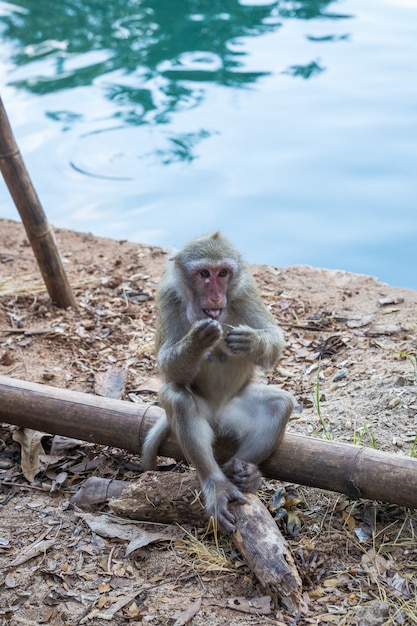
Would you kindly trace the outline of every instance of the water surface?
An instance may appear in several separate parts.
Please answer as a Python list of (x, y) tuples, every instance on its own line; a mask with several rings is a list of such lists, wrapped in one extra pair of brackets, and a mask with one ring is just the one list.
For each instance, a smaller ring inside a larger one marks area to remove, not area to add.
[[(268, 2), (199, 0), (57, 0), (53, 3), (19, 0), (13, 3), (0, 2), (0, 75), (2, 96), (18, 142), (48, 217), (54, 225), (116, 238), (177, 247), (196, 234), (222, 229), (242, 250), (248, 261), (283, 266), (301, 263), (371, 274), (388, 283), (417, 289), (416, 256), (417, 217), (416, 200), (417, 130), (417, 0), (322, 1), (308, 0)], [(18, 218), (3, 182), (0, 187), (0, 217)]]

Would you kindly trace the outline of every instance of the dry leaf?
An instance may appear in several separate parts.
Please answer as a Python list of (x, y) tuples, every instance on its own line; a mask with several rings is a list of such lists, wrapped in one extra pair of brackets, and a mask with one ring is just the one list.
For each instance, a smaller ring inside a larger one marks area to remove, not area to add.
[(113, 619), (115, 615), (118, 611), (129, 603), (133, 602), (135, 598), (135, 595), (130, 596), (124, 596), (120, 598), (109, 607), (106, 611), (98, 613), (96, 616), (104, 620), (108, 620), (109, 621)]
[(68, 472), (60, 472), (53, 481), (50, 492), (52, 493), (55, 492), (59, 491), (65, 482), (68, 476)]
[(66, 437), (58, 435), (55, 435), (52, 440), (51, 444), (50, 455), (63, 457), (63, 452), (68, 450), (82, 445), (86, 445), (85, 442), (77, 439)]
[(103, 537), (125, 540), (129, 541), (126, 551), (126, 556), (130, 554), (134, 551), (147, 545), (154, 542), (165, 541), (170, 541), (174, 539), (174, 536), (166, 533), (151, 533), (142, 529), (136, 524), (123, 523), (115, 518), (111, 518), (105, 515), (95, 516), (91, 514), (79, 514), (92, 531)]
[(397, 572), (391, 577), (384, 576), (385, 580), (387, 581), (388, 585), (403, 597), (407, 599), (411, 597), (409, 586), (409, 582)]
[(163, 382), (161, 378), (157, 376), (152, 376), (141, 383), (135, 390), (138, 392), (147, 392), (158, 393), (163, 384)]
[(403, 330), (402, 326), (398, 324), (375, 324), (369, 329), (364, 333), (368, 336), (373, 337), (384, 335), (390, 335), (395, 334)]
[(315, 598), (320, 598), (324, 596), (326, 592), (325, 591), (321, 586), (319, 586), (308, 592), (308, 594), (309, 596), (314, 599)]
[(124, 481), (108, 479), (92, 476), (85, 481), (71, 499), (71, 503), (82, 509), (87, 509), (92, 507), (93, 505), (105, 502), (111, 498), (118, 498), (129, 483)]
[(353, 319), (349, 321), (347, 321), (347, 326), (350, 328), (359, 328), (367, 325), (374, 319), (375, 315), (376, 314), (370, 314), (368, 315), (364, 315), (359, 319)]
[(355, 528), (356, 524), (354, 517), (349, 513), (343, 510), (342, 515), (345, 524), (351, 532), (353, 532)]
[(272, 601), (270, 596), (265, 596), (257, 598), (249, 599), (243, 597), (239, 597), (229, 598), (227, 601), (227, 607), (246, 613), (250, 614), (263, 615), (269, 615), (272, 611), (272, 607), (271, 605)]
[(112, 367), (103, 372), (96, 372), (94, 375), (94, 389), (96, 394), (102, 396), (117, 399), (121, 399), (124, 393), (127, 377), (127, 368), (123, 366), (121, 367)]
[(376, 553), (374, 549), (372, 548), (362, 555), (361, 562), (363, 569), (375, 579), (379, 576), (387, 572), (390, 568), (390, 562), (381, 555)]
[(175, 537), (171, 535), (164, 533), (152, 533), (142, 530), (141, 529), (139, 536), (131, 540), (128, 545), (126, 549), (125, 555), (127, 556), (133, 552), (154, 542), (165, 541), (172, 541)]
[(9, 565), (9, 567), (16, 567), (41, 554), (45, 552), (56, 543), (56, 539), (49, 539), (40, 541), (38, 540), (25, 549), (23, 553), (15, 558)]
[(39, 455), (45, 455), (45, 452), (42, 446), (41, 441), (45, 434), (36, 430), (23, 428), (17, 428), (13, 433), (13, 439), (21, 445), (21, 463), (22, 471), (25, 477), (30, 483), (34, 482), (36, 476), (42, 468), (41, 469)]
[(201, 596), (195, 600), (195, 602), (178, 617), (173, 626), (186, 626), (187, 623), (190, 622), (193, 617), (200, 611), (202, 602)]
[(13, 588), (16, 586), (16, 582), (12, 573), (8, 573), (5, 578), (4, 582), (5, 586), (9, 588)]
[(128, 619), (142, 620), (144, 616), (142, 612), (138, 606), (137, 605), (135, 601), (124, 611), (124, 616), (125, 614)]

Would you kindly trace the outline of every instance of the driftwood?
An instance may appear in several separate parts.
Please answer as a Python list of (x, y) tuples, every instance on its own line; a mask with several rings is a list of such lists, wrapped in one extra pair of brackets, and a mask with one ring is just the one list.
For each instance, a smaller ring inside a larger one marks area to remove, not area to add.
[[(235, 504), (229, 505), (236, 518), (236, 529), (231, 535), (232, 540), (266, 592), (277, 602), (282, 604), (292, 613), (299, 609), (301, 598), (301, 580), (287, 543), (269, 512), (257, 496), (246, 493), (247, 503), (243, 505)], [(147, 472), (138, 477), (137, 481), (127, 486), (122, 493), (109, 501), (110, 507), (117, 513), (136, 520), (148, 520), (165, 523), (194, 524), (201, 524), (202, 520), (208, 520), (206, 512), (200, 499), (200, 487), (195, 474), (170, 472)]]
[[(286, 433), (279, 447), (261, 467), (264, 475), (282, 480), (344, 493), (352, 499), (363, 498), (393, 503), (412, 508), (417, 508), (417, 459), (359, 446)], [(57, 434), (122, 448), (139, 455), (144, 436), (163, 410), (153, 405), (139, 404), (70, 391), (0, 376), (0, 421), (53, 434)], [(168, 437), (160, 450), (162, 455), (179, 459), (184, 458), (181, 449), (173, 437)]]
[(60, 257), (52, 228), (49, 224), (26, 168), (13, 134), (3, 103), (0, 97), (0, 169), (18, 210), (48, 291), (52, 301), (62, 308), (70, 306), (77, 306)]

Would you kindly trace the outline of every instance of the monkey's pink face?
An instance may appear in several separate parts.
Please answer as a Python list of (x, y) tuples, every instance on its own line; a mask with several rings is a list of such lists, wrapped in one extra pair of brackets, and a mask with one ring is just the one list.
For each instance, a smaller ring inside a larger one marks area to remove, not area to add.
[(207, 317), (217, 320), (221, 315), (227, 304), (227, 293), (228, 285), (233, 274), (232, 268), (228, 265), (220, 265), (216, 266), (204, 264), (193, 268), (192, 273), (192, 282), (196, 296), (196, 300), (192, 305), (193, 320), (191, 320), (187, 311), (187, 315), (190, 321), (195, 321)]

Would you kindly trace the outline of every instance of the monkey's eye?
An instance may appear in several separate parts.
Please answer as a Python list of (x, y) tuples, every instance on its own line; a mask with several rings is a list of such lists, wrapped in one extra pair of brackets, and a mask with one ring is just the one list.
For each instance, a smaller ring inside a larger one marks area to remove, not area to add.
[(202, 269), (200, 272), (200, 276), (203, 278), (209, 278), (210, 274), (210, 272), (206, 269)]
[(228, 270), (225, 268), (223, 268), (223, 269), (219, 271), (218, 276), (222, 278), (227, 276), (228, 274)]

